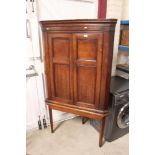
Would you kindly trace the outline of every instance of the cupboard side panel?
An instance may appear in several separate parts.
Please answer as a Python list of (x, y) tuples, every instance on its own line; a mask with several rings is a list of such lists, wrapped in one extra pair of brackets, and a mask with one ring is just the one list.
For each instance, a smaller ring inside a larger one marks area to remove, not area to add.
[(52, 93), (51, 86), (51, 82), (50, 67), (50, 61), (49, 57), (50, 57), (49, 53), (49, 49), (48, 46), (49, 48), (48, 41), (48, 36), (47, 32), (43, 32), (43, 43), (44, 55), (44, 59), (45, 67), (44, 65), (45, 71), (46, 84), (47, 88), (47, 96), (48, 94), (47, 98), (50, 99), (52, 99)]
[(101, 87), (100, 100), (99, 109), (101, 110), (105, 109), (104, 110), (108, 109), (109, 99), (110, 88), (111, 72), (112, 66), (113, 50), (114, 35), (114, 31), (109, 31), (111, 32), (104, 32), (103, 37), (103, 43), (104, 41), (103, 48), (103, 57), (102, 70)]

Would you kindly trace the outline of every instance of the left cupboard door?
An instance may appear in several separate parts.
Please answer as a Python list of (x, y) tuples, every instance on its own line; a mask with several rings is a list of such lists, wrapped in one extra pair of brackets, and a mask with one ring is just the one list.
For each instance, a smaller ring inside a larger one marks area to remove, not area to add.
[(72, 104), (73, 102), (73, 87), (72, 89), (73, 84), (72, 79), (73, 79), (72, 74), (73, 62), (72, 61), (72, 36), (71, 34), (63, 33), (52, 33), (48, 32), (46, 36), (47, 36), (47, 48), (45, 48), (45, 57), (46, 67), (46, 71), (48, 90), (48, 99), (51, 99), (52, 101), (56, 101), (60, 103), (60, 104), (63, 103)]

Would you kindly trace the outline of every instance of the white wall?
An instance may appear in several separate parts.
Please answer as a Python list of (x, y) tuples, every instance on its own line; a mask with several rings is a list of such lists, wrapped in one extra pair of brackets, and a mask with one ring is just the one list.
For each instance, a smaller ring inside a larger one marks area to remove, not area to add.
[(123, 3), (122, 16), (122, 20), (128, 20), (129, 18), (129, 0), (124, 0)]
[(47, 20), (70, 19), (74, 19), (91, 18), (97, 18), (98, 0), (90, 0), (90, 2), (75, 1), (69, 0), (39, 0), (38, 3), (38, 8), (39, 20)]
[[(36, 72), (38, 73), (38, 76), (35, 76), (26, 78), (26, 129), (28, 130), (39, 127), (38, 126), (38, 116), (40, 115), (42, 120), (44, 114), (46, 117), (46, 110), (45, 106), (43, 90), (42, 77), (42, 73), (43, 71), (41, 66), (40, 55), (40, 51), (38, 29), (38, 22), (36, 12), (33, 13), (32, 10), (32, 4), (29, 2), (27, 2), (27, 12), (26, 17), (29, 21), (29, 24), (27, 28), (29, 28), (30, 32), (30, 38), (26, 38), (27, 44), (27, 50), (26, 54), (27, 58), (26, 65), (26, 69), (28, 69), (31, 65), (35, 66)], [(35, 71), (31, 70), (27, 70), (26, 73), (27, 74), (34, 73)], [(38, 58), (36, 59), (34, 61), (34, 58)], [(36, 9), (34, 5), (35, 11)]]

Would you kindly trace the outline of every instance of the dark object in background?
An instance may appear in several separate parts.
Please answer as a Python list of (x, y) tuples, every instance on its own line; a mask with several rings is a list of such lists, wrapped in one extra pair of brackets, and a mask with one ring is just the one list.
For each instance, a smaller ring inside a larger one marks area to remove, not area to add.
[[(106, 119), (105, 123), (105, 127), (104, 134), (105, 140), (110, 142), (128, 133), (129, 131), (129, 80), (119, 77), (116, 76), (111, 78), (110, 96), (110, 100), (109, 107), (110, 114)], [(90, 123), (93, 127), (99, 131), (99, 122), (96, 120), (91, 120)]]
[(42, 128), (42, 124), (40, 119), (40, 115), (39, 114), (38, 126), (39, 130), (43, 129)]
[(45, 116), (44, 114), (43, 123), (44, 128), (47, 128), (47, 124), (46, 121)]
[(125, 65), (118, 65), (117, 64), (116, 69), (122, 71), (126, 73), (129, 73), (129, 66)]

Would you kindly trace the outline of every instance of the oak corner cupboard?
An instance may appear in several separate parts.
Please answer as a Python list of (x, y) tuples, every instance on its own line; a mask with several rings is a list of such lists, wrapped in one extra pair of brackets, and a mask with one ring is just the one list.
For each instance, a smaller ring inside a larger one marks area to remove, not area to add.
[(96, 119), (100, 121), (99, 146), (102, 146), (103, 140), (103, 134), (105, 117), (108, 115), (108, 109), (107, 111), (109, 94), (111, 74), (113, 47), (114, 35), (115, 27), (117, 20), (115, 19), (81, 19), (76, 20), (60, 20), (40, 21), (41, 29), (42, 27), (44, 50), (45, 62), (45, 70), (48, 95), (46, 102), (49, 108), (50, 119), (51, 127), (51, 132), (53, 132), (53, 128), (52, 109), (71, 113), (82, 116), (83, 119), (88, 118)]

